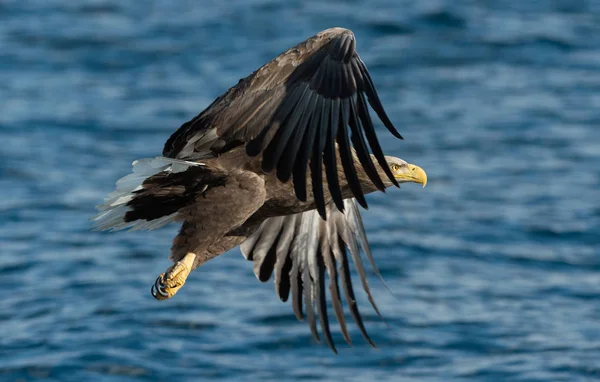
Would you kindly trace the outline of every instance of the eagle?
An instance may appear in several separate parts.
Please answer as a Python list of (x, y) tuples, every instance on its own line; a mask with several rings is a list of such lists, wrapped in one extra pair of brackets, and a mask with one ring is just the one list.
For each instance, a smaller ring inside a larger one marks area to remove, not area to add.
[(253, 262), (255, 276), (263, 283), (273, 277), (277, 295), (284, 302), (290, 299), (294, 314), (300, 320), (306, 320), (315, 339), (320, 342), (319, 331), (332, 350), (337, 353), (331, 333), (327, 309), (331, 305), (345, 341), (352, 344), (346, 324), (344, 305), (367, 342), (375, 347), (363, 324), (353, 289), (350, 265), (351, 261), (372, 306), (380, 314), (370, 292), (363, 260), (364, 256), (379, 276), (361, 218), (359, 206), (368, 207), (365, 195), (407, 182), (426, 185), (427, 177), (423, 169), (398, 158), (384, 155), (370, 115), (370, 107), (393, 137), (402, 139), (385, 112), (368, 70), (356, 51), (356, 41), (352, 30), (331, 27), (311, 37), (277, 56), (214, 100), (205, 110), (184, 124), (167, 139), (161, 156), (133, 161), (132, 173), (117, 181), (116, 188), (98, 208), (93, 225), (96, 230), (156, 229), (170, 222), (182, 223), (170, 252), (171, 266), (157, 278), (150, 291), (158, 301), (173, 297), (184, 284), (190, 272), (208, 261), (238, 246), (246, 259)]

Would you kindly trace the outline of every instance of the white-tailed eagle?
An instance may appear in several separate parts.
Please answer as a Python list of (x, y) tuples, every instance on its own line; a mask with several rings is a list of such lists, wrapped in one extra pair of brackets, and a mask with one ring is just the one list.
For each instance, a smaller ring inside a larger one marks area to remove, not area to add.
[(404, 182), (426, 183), (427, 177), (421, 168), (394, 157), (385, 156), (380, 146), (369, 111), (369, 105), (392, 135), (401, 138), (384, 111), (370, 75), (355, 49), (355, 38), (351, 30), (333, 27), (321, 32), (276, 57), (227, 91), (197, 116), (182, 125), (168, 140), (160, 157), (138, 160), (133, 163), (133, 173), (117, 181), (117, 188), (99, 207), (100, 212), (95, 218), (95, 228), (100, 230), (155, 229), (172, 221), (183, 222), (179, 234), (174, 238), (170, 257), (174, 264), (158, 277), (152, 288), (152, 295), (159, 300), (170, 298), (181, 288), (190, 272), (207, 261), (239, 245), (245, 257), (253, 262), (255, 275), (262, 281), (274, 278), (276, 291), (282, 302), (291, 297), (293, 310), (298, 319), (306, 317), (313, 335), (318, 340), (317, 319), (326, 342), (335, 351), (329, 328), (326, 297), (327, 291), (344, 338), (350, 343), (344, 315), (344, 304), (368, 342), (373, 344), (366, 332), (355, 300), (350, 273), (350, 261), (354, 265), (371, 303), (376, 310), (366, 279), (360, 247), (377, 273), (357, 205), (368, 207), (364, 195)]

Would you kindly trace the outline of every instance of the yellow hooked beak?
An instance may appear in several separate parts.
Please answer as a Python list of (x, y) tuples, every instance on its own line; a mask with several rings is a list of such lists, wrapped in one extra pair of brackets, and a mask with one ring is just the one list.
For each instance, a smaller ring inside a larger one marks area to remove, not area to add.
[(398, 166), (397, 170), (393, 168), (394, 175), (397, 180), (405, 182), (412, 182), (422, 184), (423, 188), (427, 183), (427, 176), (424, 170), (420, 167), (413, 164), (407, 164), (402, 166)]

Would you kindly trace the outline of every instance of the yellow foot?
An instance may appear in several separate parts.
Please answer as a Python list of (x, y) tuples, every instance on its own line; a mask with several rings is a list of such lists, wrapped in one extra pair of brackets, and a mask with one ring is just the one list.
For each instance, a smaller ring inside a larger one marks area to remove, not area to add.
[(196, 255), (190, 252), (181, 260), (177, 262), (167, 269), (165, 273), (161, 274), (156, 280), (151, 289), (151, 292), (154, 298), (158, 300), (164, 300), (170, 298), (177, 293), (177, 292), (183, 285), (192, 269)]

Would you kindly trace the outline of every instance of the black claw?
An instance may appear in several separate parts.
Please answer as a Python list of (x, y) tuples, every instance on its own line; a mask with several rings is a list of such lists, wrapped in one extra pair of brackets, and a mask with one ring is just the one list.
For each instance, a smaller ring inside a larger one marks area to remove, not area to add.
[(166, 291), (165, 293), (165, 285), (162, 283), (161, 278), (162, 277), (158, 277), (157, 276), (156, 281), (154, 284), (156, 287), (156, 289), (160, 295), (165, 297), (169, 297), (169, 295)]
[(158, 295), (160, 294), (161, 296), (168, 297), (168, 293), (164, 291), (164, 286), (161, 281), (161, 277), (158, 277), (155, 282), (152, 286), (151, 289), (152, 296), (158, 299)]

